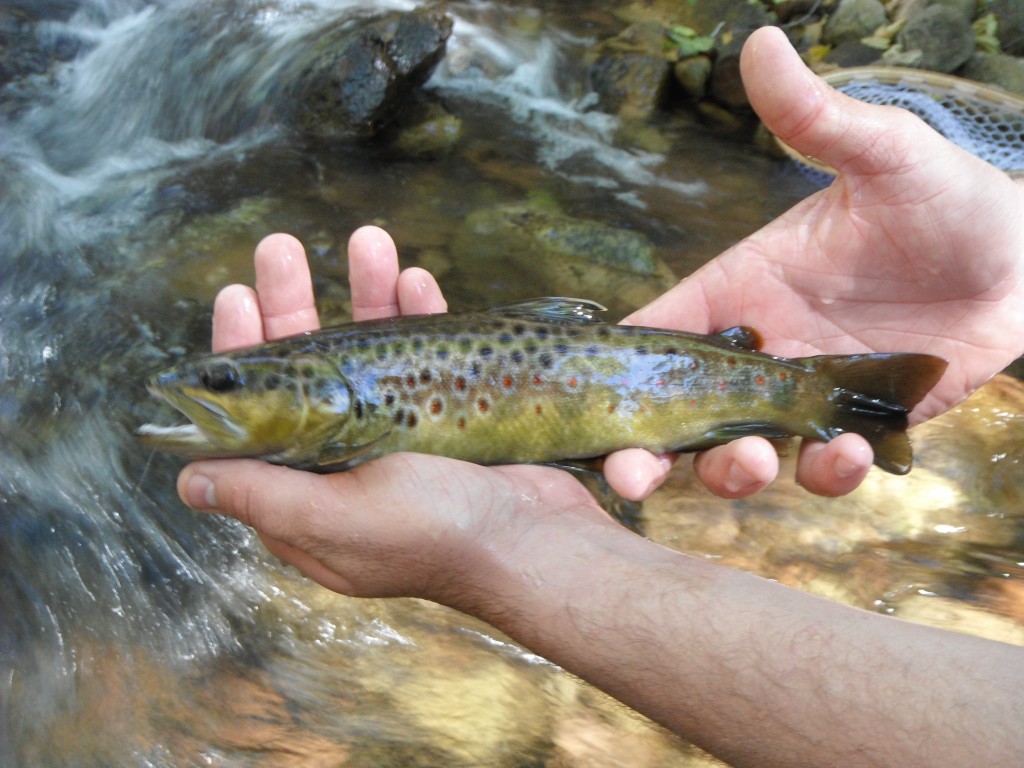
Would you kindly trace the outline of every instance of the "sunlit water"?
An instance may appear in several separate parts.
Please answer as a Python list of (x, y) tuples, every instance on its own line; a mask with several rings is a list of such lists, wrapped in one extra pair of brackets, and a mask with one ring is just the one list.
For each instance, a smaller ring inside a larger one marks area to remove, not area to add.
[[(518, 272), (478, 279), (465, 220), (482, 207), (542, 200), (567, 213), (643, 233), (679, 277), (814, 190), (784, 165), (684, 113), (665, 115), (639, 130), (595, 109), (581, 57), (588, 44), (619, 29), (612, 15), (584, 3), (455, 3), (447, 6), (456, 23), (448, 54), (427, 89), (464, 123), (456, 151), (424, 159), (405, 159), (384, 145), (304, 141), (277, 121), (297, 51), (366, 2), (144, 2), (91, 0), (67, 21), (46, 22), (39, 33), (72, 37), (82, 46), (77, 58), (5, 89), (0, 111), (0, 577), (0, 765), (691, 765), (707, 761), (479, 624), (416, 601), (356, 601), (333, 596), (282, 570), (238, 524), (185, 511), (172, 492), (178, 461), (140, 453), (129, 432), (154, 409), (140, 385), (145, 372), (208, 342), (209, 306), (218, 287), (251, 280), (251, 248), (268, 231), (289, 230), (307, 242), (327, 314), (341, 315), (347, 298), (338, 257), (352, 228), (373, 221), (391, 229), (407, 263), (419, 262), (442, 274), (454, 305), (484, 305), (520, 297)], [(910, 602), (925, 600), (918, 617), (971, 630), (1019, 639), (1021, 614), (1020, 399), (1008, 396), (944, 442), (941, 427), (928, 440), (935, 451), (910, 478), (867, 489), (849, 504), (811, 499), (785, 482), (759, 502), (715, 503), (691, 487), (684, 468), (646, 515), (648, 533), (671, 544), (867, 607), (900, 614)], [(956, 453), (972, 423), (982, 438)], [(410, 9), (415, 2), (379, 2), (378, 9)]]

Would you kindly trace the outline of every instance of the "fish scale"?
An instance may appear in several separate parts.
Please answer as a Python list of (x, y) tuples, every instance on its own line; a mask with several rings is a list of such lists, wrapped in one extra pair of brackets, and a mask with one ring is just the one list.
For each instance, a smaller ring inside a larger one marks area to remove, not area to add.
[(709, 336), (633, 326), (606, 325), (593, 317), (600, 305), (580, 300), (545, 298), (475, 313), (405, 317), (343, 325), (223, 355), (209, 355), (186, 361), (150, 380), (149, 389), (182, 411), (193, 423), (179, 427), (144, 426), (139, 432), (153, 447), (188, 456), (255, 456), (279, 463), (324, 471), (342, 469), (397, 450), (429, 453), (481, 463), (557, 462), (601, 456), (620, 448), (637, 447), (657, 452), (703, 449), (748, 434), (778, 437), (793, 435), (827, 440), (849, 430), (861, 433), (874, 445), (878, 466), (899, 474), (910, 470), (911, 450), (905, 433), (908, 411), (929, 391), (945, 369), (945, 360), (922, 354), (875, 354), (785, 359), (759, 352), (756, 332), (740, 327)]

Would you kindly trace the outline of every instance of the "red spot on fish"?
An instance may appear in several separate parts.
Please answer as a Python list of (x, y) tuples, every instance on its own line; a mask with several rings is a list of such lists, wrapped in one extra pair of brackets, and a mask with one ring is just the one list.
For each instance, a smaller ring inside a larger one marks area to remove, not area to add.
[(490, 403), (484, 398), (480, 398), (477, 402), (478, 409), (482, 413), (487, 413), (490, 407)]
[(786, 381), (788, 378), (788, 373), (785, 371), (783, 371), (778, 374), (779, 381)]
[(503, 377), (502, 383), (505, 388), (512, 388), (514, 382), (511, 376), (507, 375)]
[(765, 384), (765, 379), (763, 375), (758, 374), (755, 378), (755, 383), (759, 386), (764, 386)]
[(721, 391), (725, 391), (728, 387), (727, 383), (723, 380), (719, 380), (717, 383), (717, 388)]
[(465, 377), (459, 376), (454, 380), (454, 386), (456, 390), (461, 391), (465, 391), (467, 385)]
[(729, 357), (726, 361), (728, 366), (733, 367), (737, 364), (737, 360), (733, 357)]
[(460, 417), (458, 420), (457, 425), (460, 430), (465, 429), (466, 425), (466, 421), (464, 417)]
[(689, 402), (690, 407), (692, 408), (696, 408), (697, 406), (697, 402), (695, 399), (691, 399)]
[(538, 374), (534, 374), (533, 379), (533, 383), (538, 386), (540, 386), (543, 382), (542, 377)]
[(536, 404), (534, 408), (535, 412), (537, 415), (541, 415), (543, 412), (543, 408), (541, 404)]
[(406, 377), (406, 386), (411, 389), (416, 387), (416, 377), (411, 374)]
[(615, 412), (616, 408), (615, 404), (611, 403), (609, 403), (607, 407), (607, 414), (611, 414)]
[(578, 380), (574, 375), (567, 380), (567, 385), (571, 388), (576, 388), (578, 385)]
[(656, 381), (656, 385), (660, 387), (664, 387), (665, 385), (665, 380), (660, 378)]
[(443, 410), (443, 401), (439, 399), (433, 399), (430, 404), (430, 410), (431, 414), (435, 415), (440, 415)]

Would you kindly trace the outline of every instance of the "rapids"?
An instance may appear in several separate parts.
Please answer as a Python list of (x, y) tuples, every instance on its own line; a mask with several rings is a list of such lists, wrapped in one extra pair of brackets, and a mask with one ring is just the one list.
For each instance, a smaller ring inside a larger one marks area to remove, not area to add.
[[(302, 51), (355, 16), (417, 7), (403, 0), (66, 0), (11, 5), (4, 20), (21, 19), (52, 55), (44, 69), (11, 79), (0, 94), (0, 654), (0, 767), (230, 765), (708, 765), (714, 762), (646, 725), (582, 684), (467, 618), (418, 601), (355, 601), (328, 594), (279, 566), (239, 524), (186, 511), (173, 493), (178, 460), (141, 453), (130, 431), (155, 415), (142, 384), (147, 373), (208, 344), (211, 300), (221, 285), (251, 279), (251, 249), (268, 231), (289, 230), (308, 245), (324, 313), (342, 320), (348, 295), (337, 259), (352, 229), (371, 220), (391, 229), (407, 263), (421, 263), (452, 283), (452, 304), (486, 306), (521, 298), (520, 273), (508, 269), (482, 281), (464, 261), (476, 246), (464, 223), (479, 208), (529, 202), (637, 232), (647, 238), (664, 267), (680, 277), (814, 190), (813, 186), (748, 143), (685, 113), (666, 114), (649, 125), (635, 125), (595, 110), (582, 57), (588, 45), (622, 27), (603, 5), (585, 3), (463, 1), (444, 5), (455, 23), (447, 55), (424, 90), (462, 124), (455, 148), (423, 157), (396, 152), (388, 140), (331, 141), (306, 138), (287, 125), (288, 85), (302, 76)], [(895, 613), (901, 589), (977, 604), (975, 581), (1021, 584), (1018, 453), (985, 445), (984, 472), (1002, 468), (999, 495), (934, 523), (921, 547), (936, 558), (928, 568), (913, 546), (887, 557), (888, 571), (847, 597)], [(945, 545), (976, 511), (991, 534), (960, 549)], [(984, 616), (1020, 629), (1020, 602), (984, 601)], [(692, 547), (717, 558), (733, 544), (722, 537), (702, 536)], [(771, 531), (792, 540), (786, 573), (801, 585), (797, 536)], [(1008, 410), (997, 434), (1021, 441), (1020, 420)], [(776, 564), (733, 557), (730, 562), (777, 577)], [(598, 301), (613, 303), (617, 290), (594, 283), (584, 291)], [(928, 549), (936, 525), (953, 526), (938, 549)], [(830, 562), (816, 548), (805, 560), (827, 573)], [(939, 474), (935, 491), (965, 481)], [(861, 544), (840, 549), (844, 558), (874, 535), (858, 529)], [(719, 534), (740, 507), (721, 510)], [(798, 509), (805, 499), (797, 488), (788, 503)], [(455, 240), (467, 243), (459, 256), (447, 248)], [(672, 545), (688, 546), (672, 528)]]

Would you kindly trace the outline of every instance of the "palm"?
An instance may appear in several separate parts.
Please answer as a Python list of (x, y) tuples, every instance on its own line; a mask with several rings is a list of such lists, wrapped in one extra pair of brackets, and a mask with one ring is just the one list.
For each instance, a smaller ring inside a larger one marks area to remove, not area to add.
[[(941, 137), (908, 124), (915, 119), (901, 112), (882, 112), (888, 124), (867, 147), (844, 145), (832, 160), (842, 172), (832, 186), (803, 201), (780, 218), (726, 252), (661, 299), (630, 317), (630, 322), (709, 331), (740, 323), (757, 327), (766, 339), (766, 351), (786, 356), (882, 351), (929, 352), (950, 361), (946, 376), (913, 414), (919, 422), (947, 409), (1013, 360), (1024, 331), (1024, 319), (1018, 309), (1023, 296), (1021, 257), (1024, 229), (1017, 214), (1022, 204), (1022, 190), (1006, 176), (969, 155), (952, 151)], [(828, 137), (805, 130), (799, 138), (814, 153), (816, 140), (828, 150)], [(879, 120), (879, 107), (872, 109), (864, 119)], [(1006, 329), (993, 339), (992, 328)]]

